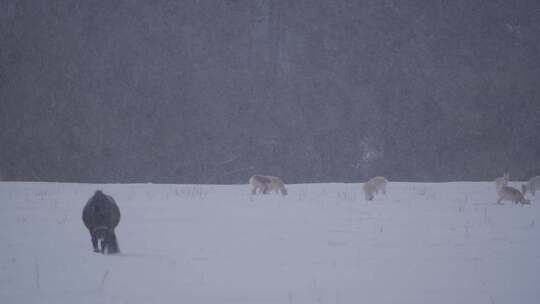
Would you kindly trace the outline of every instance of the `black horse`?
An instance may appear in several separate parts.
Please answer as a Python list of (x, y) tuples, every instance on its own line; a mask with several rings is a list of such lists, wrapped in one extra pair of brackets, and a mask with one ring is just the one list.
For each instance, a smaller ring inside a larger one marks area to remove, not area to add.
[[(91, 239), (94, 251), (104, 253), (119, 253), (119, 248), (116, 236), (114, 230), (120, 220), (120, 211), (114, 199), (110, 196), (106, 195), (98, 189), (93, 196), (89, 199), (84, 208), (82, 214), (82, 219), (85, 225), (88, 229), (91, 235)], [(100, 242), (100, 249), (98, 246), (98, 239)]]

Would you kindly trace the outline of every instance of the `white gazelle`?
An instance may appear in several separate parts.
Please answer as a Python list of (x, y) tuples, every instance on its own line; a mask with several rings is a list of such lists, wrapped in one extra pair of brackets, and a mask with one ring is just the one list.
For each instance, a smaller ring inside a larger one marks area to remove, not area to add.
[(380, 176), (376, 176), (378, 177), (371, 178), (368, 182), (364, 183), (363, 188), (365, 195), (366, 200), (372, 200), (374, 197), (374, 195), (379, 193), (380, 190), (383, 194), (386, 194), (386, 186), (388, 182), (387, 178)]
[(287, 195), (287, 190), (283, 182), (279, 177), (271, 176), (257, 175), (253, 175), (249, 180), (250, 185), (252, 186), (252, 194), (260, 193), (265, 194), (269, 193), (270, 191), (281, 192), (282, 195)]

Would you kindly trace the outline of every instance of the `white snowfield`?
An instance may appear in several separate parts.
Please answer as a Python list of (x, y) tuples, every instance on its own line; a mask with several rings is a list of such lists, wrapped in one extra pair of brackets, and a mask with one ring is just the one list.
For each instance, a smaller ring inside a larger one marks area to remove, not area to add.
[[(0, 303), (93, 303), (396, 303), (540, 303), (540, 198), (533, 198), (529, 207), (506, 202), (496, 206), (497, 196), (493, 182), (413, 183), (389, 182), (386, 195), (377, 195), (373, 201), (366, 202), (360, 184), (310, 184), (288, 185), (289, 195), (258, 195), (251, 198), (249, 185), (220, 186), (133, 184), (109, 185), (1, 182), (0, 190)], [(117, 231), (121, 254), (105, 256), (92, 251), (90, 236), (81, 219), (82, 207), (97, 188), (115, 197), (123, 216)]]

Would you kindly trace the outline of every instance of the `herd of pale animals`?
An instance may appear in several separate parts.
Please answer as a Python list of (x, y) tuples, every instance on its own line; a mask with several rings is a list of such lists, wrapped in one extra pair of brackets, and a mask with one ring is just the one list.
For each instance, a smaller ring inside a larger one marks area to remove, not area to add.
[[(526, 204), (530, 204), (530, 200), (526, 199), (524, 196), (528, 191), (534, 196), (537, 188), (540, 190), (540, 176), (533, 177), (523, 185), (521, 191), (508, 185), (510, 178), (509, 174), (505, 173), (503, 176), (495, 179), (496, 190), (498, 197), (497, 203), (500, 204), (504, 201), (511, 201), (515, 203)], [(263, 194), (267, 194), (273, 191), (277, 193), (279, 192), (283, 195), (287, 195), (287, 190), (283, 181), (278, 177), (272, 176), (254, 175), (249, 179), (249, 183), (252, 187), (251, 194), (254, 195), (258, 193)], [(388, 181), (385, 177), (377, 176), (372, 178), (363, 184), (363, 190), (365, 195), (365, 199), (370, 201), (374, 199), (375, 195), (379, 193), (386, 194), (386, 188)]]
[[(254, 195), (258, 193), (263, 194), (267, 194), (273, 191), (277, 193), (281, 192), (282, 195), (286, 195), (288, 193), (283, 181), (279, 177), (271, 176), (258, 175), (254, 175), (249, 179), (249, 183), (252, 188), (251, 194)], [(380, 192), (386, 195), (386, 186), (388, 182), (387, 179), (381, 176), (378, 176), (371, 179), (363, 185), (363, 189), (365, 194), (366, 200), (373, 200), (374, 196)]]
[[(84, 223), (90, 233), (92, 245), (95, 252), (108, 253), (119, 253), (119, 248), (114, 230), (120, 221), (120, 210), (112, 197), (98, 190), (89, 200), (84, 207), (82, 217)], [(495, 184), (498, 197), (497, 204), (501, 204), (503, 200), (523, 204), (521, 205), (530, 204), (530, 201), (523, 196), (529, 191), (534, 197), (537, 188), (540, 190), (540, 176), (536, 176), (532, 178), (522, 186), (522, 191), (508, 185), (510, 178), (507, 173), (495, 180)], [(280, 177), (259, 175), (254, 175), (249, 179), (249, 183), (252, 187), (251, 194), (267, 194), (271, 192), (280, 193), (287, 196), (288, 193), (284, 183)], [(386, 188), (388, 181), (385, 177), (377, 176), (363, 184), (363, 189), (366, 200), (370, 201), (374, 199), (375, 195), (381, 193), (386, 195)]]
[(524, 196), (528, 191), (534, 196), (537, 188), (540, 188), (540, 176), (532, 177), (529, 181), (522, 185), (522, 193), (517, 189), (510, 186), (508, 184), (510, 178), (508, 173), (505, 173), (502, 177), (498, 177), (495, 181), (496, 190), (498, 195), (498, 204), (505, 200), (511, 201), (515, 203), (526, 204), (530, 204), (530, 200), (526, 199)]

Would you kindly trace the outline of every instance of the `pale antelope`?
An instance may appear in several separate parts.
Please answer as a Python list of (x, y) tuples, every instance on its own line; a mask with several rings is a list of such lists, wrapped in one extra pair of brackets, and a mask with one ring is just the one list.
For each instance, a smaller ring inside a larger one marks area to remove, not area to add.
[(530, 200), (525, 199), (521, 192), (518, 190), (512, 187), (508, 186), (502, 186), (498, 191), (498, 199), (497, 203), (501, 205), (501, 201), (506, 200), (511, 201), (517, 204), (517, 203), (526, 204), (530, 204)]
[(383, 194), (386, 194), (386, 186), (388, 182), (387, 179), (381, 176), (377, 176), (369, 180), (368, 182), (364, 183), (363, 188), (365, 195), (366, 200), (371, 200), (374, 198), (374, 194), (378, 194), (380, 190)]
[(259, 193), (266, 194), (271, 191), (275, 191), (276, 193), (281, 192), (282, 195), (287, 195), (287, 190), (284, 185), (283, 181), (278, 177), (273, 176), (253, 175), (249, 180), (249, 182), (252, 187), (252, 194), (256, 194), (258, 190)]

